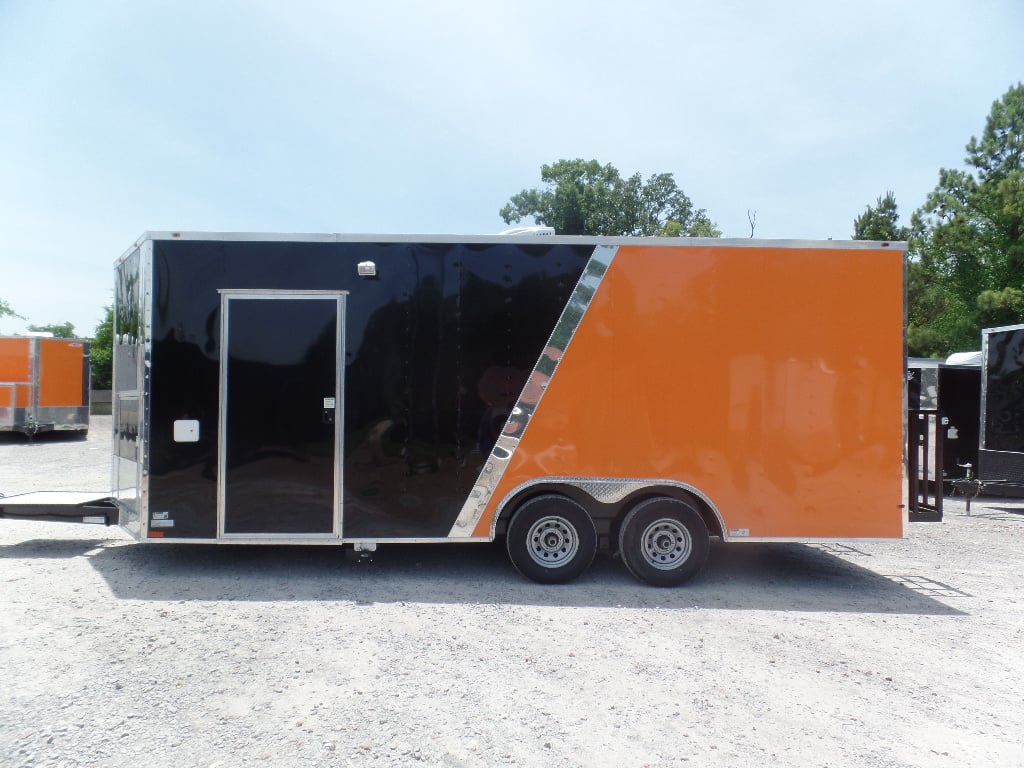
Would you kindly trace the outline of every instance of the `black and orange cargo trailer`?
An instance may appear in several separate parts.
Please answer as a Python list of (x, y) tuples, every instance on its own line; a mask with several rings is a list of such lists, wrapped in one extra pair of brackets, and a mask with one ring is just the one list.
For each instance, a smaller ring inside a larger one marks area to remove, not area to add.
[(810, 541), (901, 537), (906, 523), (904, 458), (905, 380), (903, 245), (899, 243), (562, 237), (320, 236), (153, 233), (142, 236), (116, 265), (113, 500), (107, 517), (144, 542), (347, 544), (368, 552), (387, 542), (487, 542), (503, 536), (515, 567), (538, 582), (563, 582), (583, 572), (599, 549), (616, 553), (638, 578), (656, 585), (678, 584), (696, 573), (707, 557), (710, 541)]
[(21, 432), (31, 436), (39, 432), (68, 430), (86, 434), (89, 426), (90, 384), (89, 342), (83, 340), (54, 338), (37, 335), (0, 337), (0, 432)]

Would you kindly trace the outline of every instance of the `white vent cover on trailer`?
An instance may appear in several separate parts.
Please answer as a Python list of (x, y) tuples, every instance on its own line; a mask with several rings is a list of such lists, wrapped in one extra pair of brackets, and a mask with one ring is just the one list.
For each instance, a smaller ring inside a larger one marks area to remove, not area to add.
[(507, 229), (497, 234), (504, 236), (522, 236), (526, 235), (543, 236), (554, 236), (556, 233), (554, 227), (544, 226), (528, 226), (524, 227), (518, 227)]
[(978, 366), (982, 366), (982, 352), (980, 351), (952, 353), (945, 361), (946, 365)]

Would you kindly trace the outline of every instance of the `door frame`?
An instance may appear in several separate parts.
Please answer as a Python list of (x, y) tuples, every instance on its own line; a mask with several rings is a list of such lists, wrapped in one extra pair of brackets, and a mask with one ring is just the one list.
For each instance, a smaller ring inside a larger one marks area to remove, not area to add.
[[(220, 289), (220, 349), (218, 409), (217, 538), (234, 542), (267, 543), (340, 543), (343, 531), (343, 450), (344, 416), (345, 317), (347, 291), (271, 289)], [(230, 323), (230, 304), (231, 300), (334, 300), (336, 309), (336, 330), (334, 448), (333, 523), (331, 532), (303, 533), (229, 533), (225, 531), (226, 512), (227, 434), (229, 337)]]

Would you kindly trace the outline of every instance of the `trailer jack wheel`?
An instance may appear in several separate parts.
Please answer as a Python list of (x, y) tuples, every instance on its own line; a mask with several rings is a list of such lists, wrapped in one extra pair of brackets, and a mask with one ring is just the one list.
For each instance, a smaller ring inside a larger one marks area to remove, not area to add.
[(707, 559), (710, 543), (707, 528), (699, 513), (686, 503), (673, 498), (661, 497), (640, 502), (628, 512), (621, 526), (619, 540), (619, 553), (628, 570), (638, 579), (654, 586), (666, 587), (679, 585), (691, 578), (702, 568)]
[(506, 545), (512, 564), (526, 577), (541, 583), (563, 583), (574, 579), (589, 567), (596, 553), (597, 537), (593, 520), (584, 508), (567, 497), (555, 494), (548, 494), (528, 500), (516, 511), (508, 527)]

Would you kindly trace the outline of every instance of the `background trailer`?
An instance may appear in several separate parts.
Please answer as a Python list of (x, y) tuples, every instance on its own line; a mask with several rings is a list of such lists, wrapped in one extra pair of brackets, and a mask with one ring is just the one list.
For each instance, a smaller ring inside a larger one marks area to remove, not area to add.
[(633, 574), (653, 584), (679, 584), (703, 565), (710, 535), (730, 541), (803, 541), (902, 536), (906, 519), (904, 483), (905, 374), (902, 244), (656, 238), (287, 236), (164, 233), (144, 235), (116, 265), (113, 495), (119, 523), (140, 541), (350, 544), (370, 551), (382, 542), (490, 541), (503, 534), (516, 568), (539, 581), (565, 581), (587, 568), (598, 546), (618, 553)]
[(19, 431), (31, 436), (39, 432), (58, 430), (71, 430), (86, 434), (89, 426), (90, 382), (89, 347), (87, 341), (34, 336), (0, 337), (0, 431)]
[(1001, 483), (1012, 493), (1024, 488), (1024, 325), (1013, 325), (982, 330), (982, 402), (981, 439), (979, 454), (978, 476), (981, 481), (1000, 481), (986, 488), (986, 492), (997, 492)]
[[(958, 362), (966, 356), (962, 352), (952, 356), (946, 361), (928, 358), (910, 358), (908, 362), (908, 398), (910, 431), (918, 434), (909, 436), (909, 457), (917, 467), (916, 480), (923, 494), (933, 494), (941, 510), (941, 498), (947, 487), (953, 489), (951, 484), (977, 474), (981, 413), (981, 353), (977, 352), (978, 363)], [(918, 519), (914, 515), (914, 498), (911, 502), (911, 520)], [(917, 439), (917, 456), (913, 456), (915, 435)], [(916, 482), (912, 476), (911, 486)]]

